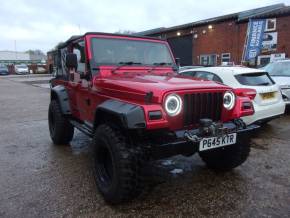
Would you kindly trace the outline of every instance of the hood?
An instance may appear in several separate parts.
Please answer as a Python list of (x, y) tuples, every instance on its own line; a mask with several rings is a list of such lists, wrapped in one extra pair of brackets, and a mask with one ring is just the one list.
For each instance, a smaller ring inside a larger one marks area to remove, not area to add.
[(277, 76), (271, 76), (272, 79), (280, 86), (289, 86), (290, 88), (290, 77), (286, 76), (285, 77)]
[(229, 87), (212, 81), (206, 81), (200, 80), (179, 76), (175, 76), (172, 74), (167, 76), (147, 74), (135, 74), (137, 75), (129, 74), (125, 75), (121, 74), (119, 75), (115, 75), (108, 77), (94, 80), (95, 87), (100, 91), (108, 94), (118, 94), (118, 97), (125, 96), (130, 96), (136, 98), (140, 97), (140, 100), (144, 100), (145, 95), (152, 92), (155, 101), (161, 101), (162, 96), (168, 92), (189, 91), (194, 91), (198, 89), (224, 89), (222, 90), (229, 89)]

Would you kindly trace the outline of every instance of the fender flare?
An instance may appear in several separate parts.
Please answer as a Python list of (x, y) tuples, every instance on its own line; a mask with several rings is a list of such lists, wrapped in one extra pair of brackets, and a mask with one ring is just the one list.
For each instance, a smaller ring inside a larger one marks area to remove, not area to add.
[(120, 101), (116, 100), (106, 100), (106, 101), (102, 103), (96, 108), (94, 124), (94, 129), (97, 127), (101, 120), (102, 119), (104, 119), (104, 113), (118, 119), (118, 120), (123, 128), (128, 129), (141, 129), (146, 128), (146, 123), (143, 108), (140, 106)]
[(54, 86), (51, 90), (51, 100), (54, 99), (56, 99), (60, 105), (62, 114), (67, 115), (71, 115), (71, 110), (69, 102), (69, 99), (67, 91), (65, 87), (61, 85), (56, 85), (58, 86)]

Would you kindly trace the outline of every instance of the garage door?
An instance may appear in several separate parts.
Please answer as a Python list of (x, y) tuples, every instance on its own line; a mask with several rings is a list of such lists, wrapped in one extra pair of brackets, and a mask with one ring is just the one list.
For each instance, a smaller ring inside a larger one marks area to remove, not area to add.
[(183, 36), (172, 38), (168, 38), (167, 40), (169, 44), (170, 45), (174, 55), (176, 58), (180, 58), (181, 64), (183, 66), (188, 65), (192, 65), (192, 35), (187, 35), (189, 36)]

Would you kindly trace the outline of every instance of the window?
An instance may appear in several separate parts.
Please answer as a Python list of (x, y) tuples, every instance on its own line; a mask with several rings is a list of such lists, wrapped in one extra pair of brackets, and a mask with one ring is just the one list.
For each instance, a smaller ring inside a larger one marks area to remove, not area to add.
[(210, 72), (200, 71), (196, 71), (194, 75), (195, 78), (197, 78), (201, 79), (214, 81), (218, 82), (223, 83), (219, 76), (217, 76), (217, 75)]
[(215, 66), (217, 61), (217, 56), (216, 54), (212, 54), (210, 55), (201, 55), (200, 58), (200, 64), (204, 66)]
[(269, 86), (274, 84), (274, 83), (268, 74), (269, 73), (263, 72), (256, 72), (258, 73), (254, 73), (240, 74), (235, 76), (235, 77), (239, 83), (243, 85), (254, 86)]
[(272, 19), (268, 19), (266, 20), (266, 24), (265, 31), (275, 31), (276, 29), (276, 18)]
[(181, 75), (185, 76), (189, 76), (193, 77), (195, 73), (194, 71), (185, 71), (187, 72), (182, 72)]
[(85, 72), (85, 48), (84, 50), (85, 45), (84, 41), (80, 41), (73, 45), (73, 53), (77, 55), (78, 64), (78, 68), (77, 71), (80, 72)]
[(68, 75), (66, 69), (65, 59), (66, 55), (68, 52), (66, 47), (64, 48), (60, 48), (62, 49), (58, 50), (58, 55), (57, 53), (58, 58), (57, 67), (57, 76), (60, 76), (66, 78), (64, 79), (68, 79)]
[(262, 56), (258, 56), (258, 60), (257, 65), (262, 67), (268, 64), (271, 60), (271, 56), (269, 55), (260, 55)]
[(172, 57), (168, 48), (166, 44), (158, 42), (150, 41), (121, 39), (103, 38), (92, 38), (92, 50), (94, 62), (97, 64), (103, 64), (116, 65), (127, 62), (132, 62), (137, 64), (148, 65), (156, 65), (160, 64), (169, 66), (174, 64)]
[(265, 68), (266, 72), (267, 70), (271, 76), (290, 76), (290, 62), (286, 61), (288, 62), (284, 61), (286, 62), (280, 62), (272, 63), (268, 64)]
[(222, 53), (221, 57), (221, 61), (222, 63), (226, 63), (230, 62), (231, 56), (231, 54), (229, 53)]

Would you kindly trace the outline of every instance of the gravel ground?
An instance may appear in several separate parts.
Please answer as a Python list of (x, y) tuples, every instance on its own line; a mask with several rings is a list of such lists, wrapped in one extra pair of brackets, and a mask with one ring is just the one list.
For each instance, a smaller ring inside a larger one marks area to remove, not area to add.
[(41, 88), (47, 85), (34, 86), (21, 79), (14, 80), (10, 78), (0, 77), (0, 206), (0, 217), (139, 217), (143, 216), (152, 217), (186, 217), (190, 216), (203, 217), (290, 217), (290, 117), (289, 115), (271, 122), (256, 133), (252, 141), (252, 149), (251, 154), (247, 162), (233, 171), (225, 174), (216, 174), (207, 169), (197, 155), (189, 158), (178, 156), (170, 159), (158, 161), (152, 164), (150, 175), (153, 185), (141, 196), (133, 202), (123, 205), (112, 207), (106, 204), (96, 189), (92, 175), (88, 151), (89, 139), (81, 133), (77, 131), (70, 146), (54, 146), (49, 137), (47, 122), (47, 110), (49, 102), (49, 89)]

